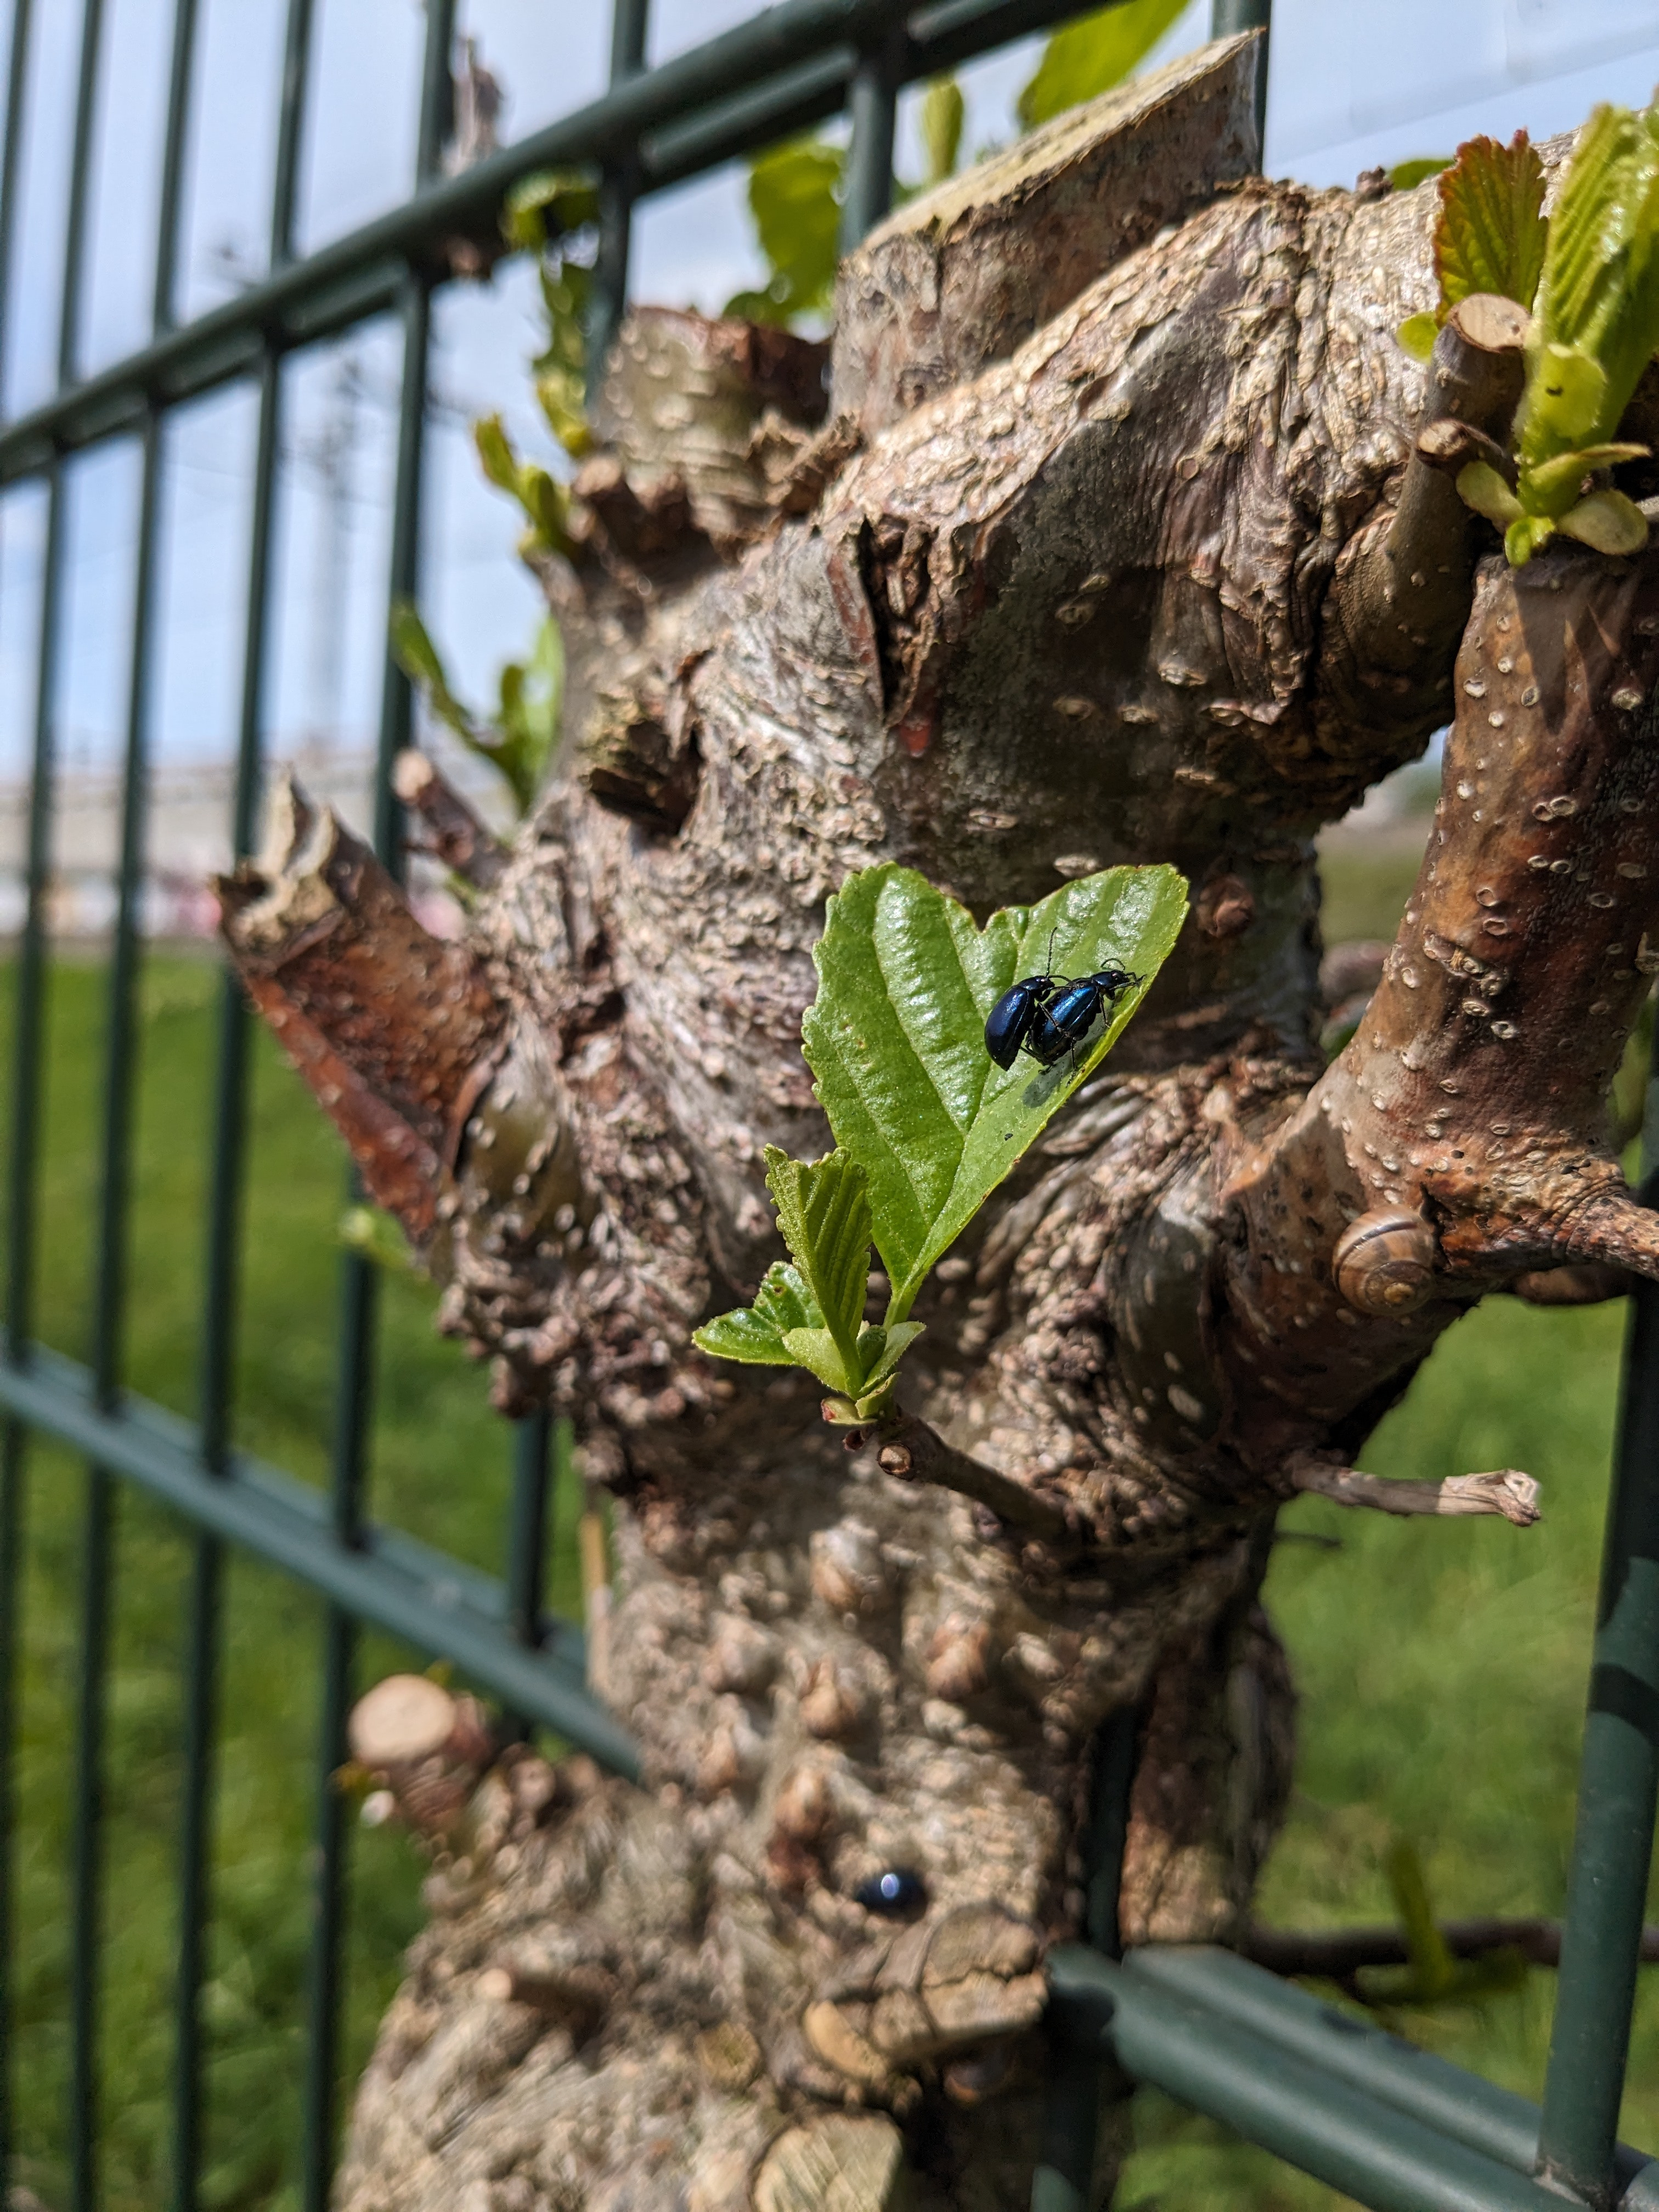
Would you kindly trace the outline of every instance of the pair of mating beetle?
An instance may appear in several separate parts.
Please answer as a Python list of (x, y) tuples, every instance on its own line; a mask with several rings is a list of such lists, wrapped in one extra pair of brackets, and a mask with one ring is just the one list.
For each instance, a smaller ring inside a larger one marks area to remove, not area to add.
[(1043, 974), (1018, 981), (1000, 998), (985, 1023), (985, 1044), (991, 1059), (1001, 1068), (1009, 1069), (1022, 1049), (1047, 1069), (1069, 1055), (1075, 1060), (1101, 1013), (1144, 979), (1113, 964), (1079, 979), (1055, 975), (1052, 969), (1054, 938), (1051, 934), (1048, 968)]

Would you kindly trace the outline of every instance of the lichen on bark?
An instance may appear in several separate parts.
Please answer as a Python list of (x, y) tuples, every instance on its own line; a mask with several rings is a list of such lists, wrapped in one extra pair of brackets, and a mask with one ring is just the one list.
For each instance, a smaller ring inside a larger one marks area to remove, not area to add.
[[(1244, 174), (1254, 48), (1216, 47), (981, 179), (908, 206), (848, 266), (826, 416), (784, 340), (640, 309), (616, 356), (573, 563), (544, 568), (572, 647), (571, 757), (505, 856), (491, 852), (461, 948), (432, 948), (386, 884), (296, 810), (226, 901), (232, 952), (445, 1289), (442, 1324), (495, 1356), (500, 1402), (566, 1408), (616, 1506), (617, 1583), (598, 1689), (642, 1745), (645, 1786), (481, 1754), (465, 1814), (429, 1830), (432, 1914), (361, 2088), (339, 2201), (368, 2208), (990, 2207), (1024, 2202), (1042, 2118), (1042, 1949), (1079, 1929), (1091, 1744), (1110, 1715), (1144, 1715), (1119, 1916), (1131, 1938), (1236, 1935), (1287, 1790), (1293, 1696), (1258, 1595), (1279, 1504), (1309, 1486), (1367, 1502), (1352, 1462), (1442, 1329), (1481, 1295), (1590, 1262), (1659, 1273), (1659, 1245), (1607, 1148), (1603, 1094), (1659, 955), (1659, 878), (1651, 872), (1659, 560), (1552, 548), (1514, 575), (1418, 450), (1419, 431), (1504, 408), (1449, 335), (1428, 377), (1391, 334), (1431, 301), (1431, 191), (1314, 191)], [(826, 898), (853, 870), (900, 860), (984, 915), (1114, 862), (1172, 862), (1194, 885), (1193, 917), (1117, 1054), (971, 1224), (923, 1293), (908, 1409), (924, 1436), (1032, 1498), (1024, 1520), (827, 1432), (805, 1377), (708, 1361), (691, 1331), (752, 1292), (781, 1250), (762, 1180), (765, 1146), (810, 1158), (827, 1139), (799, 1046)], [(1334, 1065), (1321, 1062), (1316, 832), (1450, 720), (1444, 790), (1419, 884), (1370, 1009)], [(1040, 244), (1066, 193), (1100, 202), (1052, 296)], [(859, 1899), (883, 1869), (921, 1876), (918, 1917), (894, 1922)], [(1508, 1475), (1451, 1495), (1525, 1519)], [(416, 775), (434, 836), (471, 836)]]

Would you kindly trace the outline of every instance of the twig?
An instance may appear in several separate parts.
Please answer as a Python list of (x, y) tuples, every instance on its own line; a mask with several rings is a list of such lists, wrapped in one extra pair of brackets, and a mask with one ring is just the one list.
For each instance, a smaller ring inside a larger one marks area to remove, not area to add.
[(1076, 1516), (1065, 1503), (1043, 1495), (947, 1444), (931, 1425), (914, 1415), (899, 1413), (877, 1424), (871, 1433), (879, 1442), (878, 1462), (884, 1472), (896, 1479), (937, 1484), (973, 1498), (1004, 1521), (1027, 1530), (1048, 1542), (1072, 1547), (1079, 1540)]
[(578, 1547), (582, 1584), (587, 1680), (590, 1686), (599, 1696), (606, 1694), (609, 1680), (610, 1634), (612, 1599), (608, 1541), (605, 1520), (593, 1490), (590, 1489), (587, 1504), (578, 1522)]
[(1517, 1527), (1531, 1526), (1541, 1517), (1537, 1481), (1523, 1472), (1505, 1469), (1449, 1477), (1437, 1482), (1378, 1477), (1309, 1454), (1291, 1461), (1285, 1471), (1294, 1490), (1322, 1495), (1346, 1506), (1369, 1508), (1401, 1516), (1426, 1515), (1451, 1516), (1500, 1515)]
[(1449, 677), (1451, 654), (1467, 618), (1476, 542), (1474, 518), (1458, 495), (1451, 473), (1467, 459), (1486, 456), (1490, 443), (1501, 447), (1522, 390), (1526, 315), (1514, 303), (1490, 295), (1474, 295), (1456, 304), (1439, 332), (1426, 377), (1423, 404), (1395, 510), (1385, 527), (1376, 530), (1334, 589), (1340, 625), (1358, 667), (1373, 673), (1391, 670), (1415, 678), (1443, 663)]
[(476, 887), (487, 890), (499, 879), (506, 863), (507, 851), (425, 754), (410, 748), (397, 756), (392, 779), (396, 797), (423, 823), (426, 836), (416, 848), (429, 854)]
[[(1286, 1930), (1251, 1923), (1237, 1945), (1242, 1955), (1269, 1971), (1285, 1977), (1307, 1976), (1345, 1982), (1366, 1967), (1407, 1966), (1411, 1961), (1406, 1933), (1398, 1926), (1370, 1926), (1316, 1931)], [(1547, 1919), (1488, 1917), (1441, 1923), (1439, 1934), (1453, 1957), (1468, 1960), (1504, 1949), (1518, 1951), (1533, 1966), (1559, 1967), (1562, 1939), (1559, 1923)], [(1659, 1925), (1648, 1925), (1642, 1932), (1639, 1956), (1644, 1963), (1659, 1963)]]
[(358, 1770), (380, 1786), (415, 1831), (435, 1838), (456, 1827), (481, 1777), (495, 1756), (496, 1741), (484, 1709), (471, 1696), (453, 1693), (428, 1677), (399, 1674), (383, 1679), (356, 1703), (348, 1723), (348, 1746)]
[(1504, 1286), (1523, 1302), (1540, 1306), (1579, 1305), (1605, 1302), (1629, 1294), (1638, 1279), (1633, 1273), (1607, 1261), (1597, 1261), (1527, 1270)]

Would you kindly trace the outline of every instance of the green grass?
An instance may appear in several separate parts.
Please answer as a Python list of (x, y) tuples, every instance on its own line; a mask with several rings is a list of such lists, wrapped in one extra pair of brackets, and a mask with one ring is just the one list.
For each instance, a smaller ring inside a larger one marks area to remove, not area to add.
[[(1617, 1309), (1546, 1314), (1495, 1299), (1449, 1336), (1364, 1455), (1369, 1468), (1425, 1475), (1518, 1464), (1544, 1482), (1547, 1519), (1531, 1533), (1485, 1522), (1401, 1522), (1304, 1500), (1285, 1526), (1337, 1536), (1341, 1550), (1281, 1544), (1268, 1595), (1302, 1688), (1300, 1787), (1262, 1898), (1267, 1917), (1298, 1926), (1388, 1916), (1382, 1858), (1396, 1833), (1418, 1845), (1441, 1912), (1559, 1911), (1562, 1893), (1622, 1321)], [(295, 2203), (319, 1607), (272, 1573), (241, 1561), (228, 1570), (209, 2015), (212, 2046), (206, 2206), (284, 2209)], [(107, 1805), (104, 2199), (111, 2212), (149, 2212), (165, 2203), (179, 1685), (191, 1546), (167, 1516), (126, 1489), (118, 1494)], [(22, 1698), (20, 2027), (13, 2056), (21, 2159), (15, 2176), (55, 2209), (66, 2200), (67, 1868), (84, 1470), (44, 1447), (31, 1456)], [(343, 1158), (321, 1118), (263, 1035), (254, 1041), (247, 1283), (239, 1329), (239, 1443), (316, 1482), (325, 1475)], [(155, 957), (145, 975), (126, 1370), (136, 1389), (191, 1413), (217, 972), (206, 960)], [(477, 1370), (430, 1331), (432, 1294), (414, 1280), (386, 1277), (374, 1455), (374, 1511), (492, 1569), (504, 1529), (507, 1449)], [(76, 1358), (87, 1356), (105, 984), (97, 967), (60, 963), (51, 978), (39, 1333)], [(1120, 2204), (1171, 2212), (1329, 2205), (1328, 2193), (1146, 2094)], [(383, 1831), (356, 1835), (344, 2076), (359, 2065), (419, 1916), (419, 1866), (405, 1840)], [(1408, 2033), (1498, 2080), (1536, 2094), (1547, 2044), (1552, 1977), (1535, 1973), (1520, 1996), (1402, 2022)], [(1659, 2144), (1659, 1975), (1645, 1976), (1625, 2131)], [(1412, 870), (1355, 879), (1343, 864), (1345, 935), (1389, 931)], [(407, 1656), (372, 1638), (360, 1658), (364, 1680)], [(0, 1037), (10, 1034), (10, 970), (0, 970)], [(572, 1562), (560, 1551), (555, 1600), (570, 1603)]]
[[(321, 1607), (280, 1576), (237, 1559), (226, 1573), (212, 1942), (205, 2007), (212, 2048), (204, 2205), (285, 2207), (295, 2203)], [(125, 1486), (118, 1492), (110, 1629), (114, 1659), (106, 1775), (107, 1851), (103, 2032), (106, 2204), (116, 2212), (166, 2203), (180, 1682), (192, 1545), (172, 1517)], [(17, 2034), (13, 2058), (19, 2180), (55, 2208), (66, 2200), (68, 1881), (84, 1470), (64, 1454), (42, 1446), (31, 1454), (23, 1607)], [(342, 1148), (263, 1032), (254, 1038), (246, 1284), (238, 1335), (238, 1443), (315, 1482), (325, 1480), (344, 1165)], [(136, 1390), (187, 1414), (193, 1412), (218, 970), (209, 960), (160, 956), (144, 975), (125, 1372)], [(481, 1565), (499, 1568), (507, 1484), (508, 1432), (487, 1407), (484, 1374), (431, 1331), (432, 1291), (413, 1279), (384, 1276), (374, 1445), (373, 1511)], [(106, 980), (92, 964), (61, 963), (50, 978), (41, 1179), (37, 1334), (76, 1358), (88, 1354)], [(419, 1924), (419, 1867), (405, 1840), (385, 1830), (356, 1835), (343, 2078), (355, 2073), (395, 1982), (400, 1951)], [(379, 1638), (365, 1640), (359, 1672), (367, 1681), (410, 1656)], [(571, 1606), (574, 1566), (568, 1546), (556, 1555), (555, 1601)], [(0, 971), (0, 1036), (10, 1041), (12, 970)]]
[[(1298, 1784), (1288, 1825), (1268, 1867), (1259, 1911), (1273, 1924), (1310, 1927), (1393, 1918), (1382, 1863), (1390, 1841), (1404, 1835), (1420, 1852), (1439, 1915), (1559, 1913), (1564, 1895), (1623, 1323), (1620, 1306), (1547, 1312), (1493, 1298), (1451, 1330), (1362, 1455), (1369, 1470), (1429, 1478), (1500, 1465), (1526, 1468), (1544, 1485), (1545, 1521), (1529, 1532), (1493, 1520), (1399, 1521), (1304, 1498), (1282, 1517), (1281, 1528), (1337, 1538), (1339, 1552), (1292, 1540), (1277, 1547), (1266, 1597), (1291, 1655), (1301, 1698)], [(1118, 2208), (1316, 2207), (1340, 2200), (1160, 2099), (1142, 2097), (1134, 2118), (1138, 2140)], [(1414, 2040), (1527, 2095), (1540, 2094), (1547, 2050), (1553, 1975), (1534, 1971), (1521, 1992), (1482, 2005), (1407, 2014), (1393, 2023)], [(1659, 1970), (1644, 1972), (1623, 2121), (1626, 2140), (1659, 2148)]]

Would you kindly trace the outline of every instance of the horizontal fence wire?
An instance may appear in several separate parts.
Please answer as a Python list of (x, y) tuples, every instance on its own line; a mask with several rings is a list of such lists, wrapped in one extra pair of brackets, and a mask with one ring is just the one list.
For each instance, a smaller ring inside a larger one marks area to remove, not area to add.
[(0, 1409), (12, 1419), (101, 1463), (194, 1525), (420, 1652), (448, 1658), (481, 1688), (573, 1741), (620, 1773), (636, 1771), (636, 1755), (623, 1730), (586, 1692), (584, 1640), (574, 1626), (544, 1615), (533, 1650), (510, 1627), (509, 1594), (502, 1583), (393, 1528), (363, 1522), (353, 1547), (332, 1540), (331, 1500), (309, 1486), (246, 1455), (232, 1452), (216, 1472), (203, 1468), (195, 1425), (128, 1394), (118, 1414), (103, 1413), (95, 1404), (88, 1370), (37, 1345), (22, 1367), (0, 1363)]
[[(265, 348), (301, 345), (397, 307), (410, 264), (446, 282), (458, 260), (501, 250), (499, 210), (506, 191), (533, 171), (550, 166), (637, 168), (636, 198), (750, 151), (842, 109), (865, 50), (892, 31), (894, 0), (785, 0), (743, 25), (654, 69), (623, 74), (602, 98), (454, 176), (431, 183), (398, 207), (302, 259), (289, 262), (233, 299), (0, 428), (0, 484), (46, 466), (53, 456), (139, 425), (149, 406), (168, 406), (256, 369)], [(1076, 0), (951, 0), (909, 13), (894, 74), (897, 85), (913, 83), (994, 46), (1078, 14)], [(658, 144), (656, 131), (700, 134)], [(793, 72), (819, 70), (810, 90)]]

